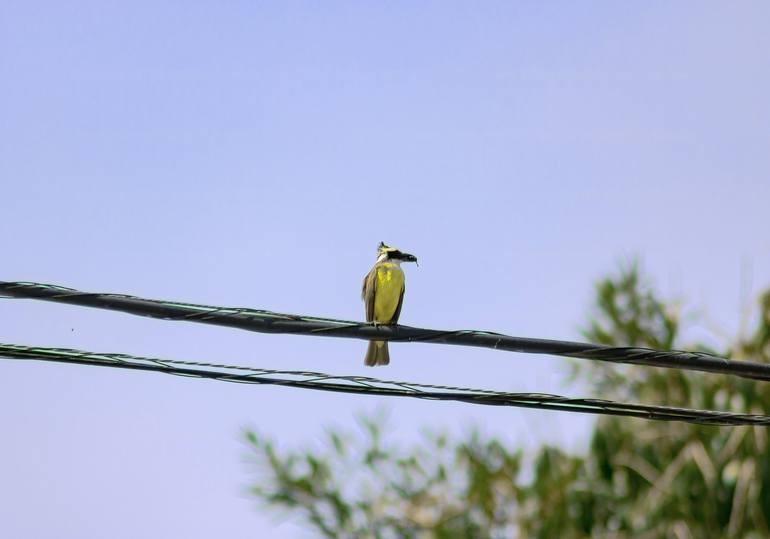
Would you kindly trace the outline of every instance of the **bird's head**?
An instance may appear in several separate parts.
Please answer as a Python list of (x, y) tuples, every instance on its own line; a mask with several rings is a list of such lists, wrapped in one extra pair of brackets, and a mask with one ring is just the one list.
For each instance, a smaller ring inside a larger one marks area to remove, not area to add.
[(387, 246), (384, 242), (380, 242), (378, 249), (378, 260), (387, 260), (403, 262), (417, 262), (417, 258), (411, 254), (405, 253), (396, 248)]

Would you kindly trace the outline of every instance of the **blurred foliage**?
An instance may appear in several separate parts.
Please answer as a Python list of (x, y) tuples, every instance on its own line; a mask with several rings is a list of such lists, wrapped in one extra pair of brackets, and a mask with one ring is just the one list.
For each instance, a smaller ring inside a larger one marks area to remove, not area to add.
[[(770, 537), (770, 452), (766, 427), (714, 427), (603, 416), (596, 421), (586, 454), (571, 454), (547, 445), (528, 458), (493, 438), (485, 440), (476, 432), (461, 440), (427, 433), (421, 446), (405, 449), (384, 441), (381, 419), (362, 420), (366, 436), (363, 441), (351, 434), (329, 431), (322, 451), (279, 450), (274, 442), (251, 431), (245, 434), (261, 476), (252, 492), (265, 504), (302, 516), (324, 537), (421, 538), (501, 537), (572, 538), (737, 538)], [(722, 376), (663, 369), (580, 362), (574, 373), (604, 398), (764, 414), (770, 398), (770, 385)], [(606, 344), (670, 349), (680, 345), (680, 320), (675, 308), (662, 302), (634, 263), (597, 284), (596, 307), (584, 333), (589, 340)], [(770, 361), (770, 290), (761, 297), (755, 330), (718, 351), (728, 357)], [(699, 343), (686, 343), (689, 349), (709, 350)]]

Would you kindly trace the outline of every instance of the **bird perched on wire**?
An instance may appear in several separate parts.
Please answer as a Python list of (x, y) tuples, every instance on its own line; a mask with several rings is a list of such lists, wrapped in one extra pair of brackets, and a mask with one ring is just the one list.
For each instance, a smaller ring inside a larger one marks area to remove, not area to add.
[[(378, 256), (374, 265), (363, 281), (362, 298), (365, 304), (366, 316), (366, 321), (376, 325), (385, 324), (396, 324), (400, 315), (405, 288), (405, 275), (400, 266), (401, 262), (418, 262), (416, 257), (380, 242), (378, 249)], [(364, 364), (370, 366), (388, 365), (390, 360), (389, 356), (388, 345), (387, 341), (369, 341)]]

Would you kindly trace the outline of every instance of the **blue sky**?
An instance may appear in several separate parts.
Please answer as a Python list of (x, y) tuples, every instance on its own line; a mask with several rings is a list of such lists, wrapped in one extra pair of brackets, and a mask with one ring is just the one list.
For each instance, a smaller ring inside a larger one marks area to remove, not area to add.
[[(361, 320), (360, 285), (381, 239), (420, 256), (420, 268), (408, 267), (402, 323), (439, 328), (478, 328), (546, 338), (576, 338), (590, 308), (593, 282), (635, 254), (663, 293), (710, 317), (687, 325), (688, 335), (712, 341), (737, 330), (745, 299), (770, 283), (770, 106), (769, 5), (764, 2), (515, 2), (350, 2), (0, 2), (0, 176), (3, 279), (50, 282), (89, 290)], [(277, 388), (261, 388), (89, 367), (0, 361), (0, 479), (0, 536), (36, 538), (231, 537), (309, 537), (302, 527), (259, 510), (245, 494), (250, 477), (239, 432), (250, 425), (290, 446), (318, 444), (326, 426), (356, 429), (356, 415), (387, 408), (394, 443), (416, 443), (425, 425), (463, 433), (473, 424), (524, 448), (550, 441), (578, 451), (584, 445), (592, 419), (575, 415), (430, 402), (405, 402)], [(562, 359), (431, 345), (392, 345), (389, 369), (363, 369), (363, 341), (264, 335), (21, 300), (1, 300), (2, 341), (281, 368), (298, 368), (428, 382), (585, 395), (587, 391), (563, 386), (568, 364)]]

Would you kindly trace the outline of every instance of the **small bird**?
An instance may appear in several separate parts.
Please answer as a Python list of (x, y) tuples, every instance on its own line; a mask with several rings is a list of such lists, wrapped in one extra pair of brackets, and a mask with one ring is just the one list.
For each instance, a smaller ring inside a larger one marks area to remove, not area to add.
[[(401, 262), (418, 262), (416, 257), (380, 242), (378, 249), (378, 258), (371, 270), (364, 279), (362, 290), (362, 298), (365, 304), (367, 322), (372, 322), (376, 325), (385, 324), (396, 324), (400, 316), (405, 288), (405, 275), (400, 266)], [(388, 345), (387, 341), (370, 341), (364, 362), (366, 366), (388, 365), (390, 360), (389, 356)]]

